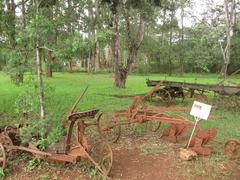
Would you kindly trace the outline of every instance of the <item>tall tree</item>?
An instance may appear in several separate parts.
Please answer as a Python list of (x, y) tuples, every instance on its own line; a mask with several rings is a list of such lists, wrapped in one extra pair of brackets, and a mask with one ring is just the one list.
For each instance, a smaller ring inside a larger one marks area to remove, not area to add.
[[(129, 0), (123, 2), (119, 0), (104, 0), (110, 5), (113, 17), (113, 39), (114, 59), (115, 81), (115, 86), (121, 88), (125, 87), (126, 80), (133, 66), (136, 62), (137, 54), (144, 37), (144, 31), (145, 23), (144, 19), (148, 17), (152, 10), (151, 7), (151, 1), (143, 0), (137, 1)], [(125, 23), (126, 23), (125, 28), (128, 40), (127, 41), (128, 52), (128, 56), (125, 64), (121, 62), (120, 51), (120, 35), (119, 26), (121, 15), (124, 15)], [(130, 19), (129, 12), (134, 10), (137, 14), (138, 27), (137, 32), (135, 35), (131, 30), (130, 24), (132, 23)], [(157, 0), (155, 3), (159, 3)]]
[(231, 37), (233, 33), (233, 27), (235, 23), (236, 13), (236, 1), (234, 0), (224, 0), (224, 10), (225, 14), (226, 30), (226, 45), (224, 49), (222, 46), (221, 42), (220, 40), (220, 44), (223, 56), (224, 62), (224, 63), (221, 70), (221, 76), (226, 79), (227, 73), (228, 66), (230, 62), (230, 58), (231, 42)]

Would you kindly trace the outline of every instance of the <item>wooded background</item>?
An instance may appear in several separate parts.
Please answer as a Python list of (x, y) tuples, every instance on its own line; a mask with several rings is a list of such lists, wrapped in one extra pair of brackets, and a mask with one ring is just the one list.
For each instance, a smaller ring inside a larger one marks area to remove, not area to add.
[[(238, 0), (225, 0), (220, 3), (210, 0), (201, 1), (206, 5), (201, 15), (197, 16), (192, 12), (196, 10), (195, 1), (190, 0), (92, 0), (0, 0), (0, 68), (10, 74), (12, 81), (18, 84), (24, 80), (24, 72), (36, 72), (36, 64), (40, 69), (39, 74), (43, 70), (50, 78), (53, 71), (74, 71), (77, 63), (79, 71), (96, 72), (102, 71), (115, 72), (115, 86), (124, 87), (129, 72), (148, 73), (166, 73), (170, 76), (177, 73), (181, 76), (189, 72), (207, 72), (218, 73), (223, 77), (239, 68), (240, 64), (240, 28), (239, 15), (240, 5)], [(190, 21), (191, 26), (183, 26)]]

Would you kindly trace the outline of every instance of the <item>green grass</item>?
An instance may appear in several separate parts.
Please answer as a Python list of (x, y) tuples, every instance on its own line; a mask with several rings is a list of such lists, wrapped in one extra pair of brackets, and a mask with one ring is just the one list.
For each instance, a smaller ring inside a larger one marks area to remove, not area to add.
[[(135, 94), (147, 92), (151, 89), (145, 84), (147, 78), (156, 80), (163, 79), (178, 81), (195, 82), (209, 84), (219, 82), (218, 75), (214, 74), (187, 74), (183, 77), (176, 76), (168, 77), (164, 74), (134, 75), (129, 76), (127, 81), (126, 88), (122, 89), (115, 88), (113, 84), (114, 82), (114, 74), (104, 74), (70, 73), (54, 73), (53, 78), (45, 79), (45, 82), (55, 88), (54, 92), (51, 96), (51, 104), (47, 108), (47, 112), (58, 115), (54, 117), (59, 117), (64, 110), (70, 108), (83, 89), (88, 85), (89, 89), (78, 106), (78, 110), (81, 111), (92, 108), (99, 108), (101, 111), (106, 112), (127, 108), (133, 99), (129, 98), (116, 98), (108, 95), (113, 94)], [(18, 123), (19, 119), (14, 104), (20, 93), (24, 90), (24, 86), (17, 87), (10, 83), (10, 78), (6, 75), (0, 72), (0, 125), (7, 124), (13, 124)], [(218, 138), (222, 139), (231, 138), (240, 138), (240, 112), (231, 112), (224, 110), (213, 111), (213, 115), (224, 115), (225, 119), (211, 119), (200, 123), (204, 127), (216, 127), (218, 130)], [(192, 106), (193, 99), (189, 99), (182, 104), (179, 101), (173, 105), (180, 106)], [(235, 76), (234, 81), (240, 84), (240, 76)], [(189, 116), (189, 112), (179, 112), (193, 120), (193, 118)], [(154, 103), (158, 105), (163, 105), (159, 103)]]

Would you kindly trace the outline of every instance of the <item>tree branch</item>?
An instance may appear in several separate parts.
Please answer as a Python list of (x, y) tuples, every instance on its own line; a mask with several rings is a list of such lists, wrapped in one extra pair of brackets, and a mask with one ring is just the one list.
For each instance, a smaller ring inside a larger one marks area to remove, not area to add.
[(43, 47), (39, 47), (39, 49), (47, 49), (45, 50), (52, 51), (53, 53), (54, 50), (49, 48), (45, 46), (41, 46)]

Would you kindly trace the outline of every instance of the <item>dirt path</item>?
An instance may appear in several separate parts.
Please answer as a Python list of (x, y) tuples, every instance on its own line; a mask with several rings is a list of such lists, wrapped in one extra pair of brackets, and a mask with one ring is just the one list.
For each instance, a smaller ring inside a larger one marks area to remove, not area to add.
[[(111, 145), (114, 153), (114, 160), (112, 170), (109, 177), (114, 180), (154, 180), (193, 179), (240, 179), (240, 160), (230, 160), (216, 153), (209, 157), (199, 157), (197, 160), (188, 162), (181, 161), (178, 156), (178, 149), (184, 145), (180, 144), (174, 144), (163, 141), (160, 139), (158, 134), (153, 134), (149, 133), (144, 135), (129, 134), (125, 133), (125, 136), (121, 137), (119, 142)], [(11, 168), (11, 174), (5, 179), (25, 179), (23, 180), (37, 179), (76, 180), (100, 179), (98, 178), (100, 177), (90, 173), (91, 177), (90, 179), (88, 170), (79, 164), (75, 166), (69, 165), (61, 165), (44, 163), (44, 164), (36, 168), (31, 171), (27, 170), (27, 166), (30, 166), (25, 162), (19, 162), (13, 161)]]
[(133, 149), (129, 150), (124, 150), (114, 151), (117, 157), (114, 161), (114, 166), (112, 170), (111, 175), (114, 179), (133, 179), (131, 180), (139, 179), (146, 179), (156, 180), (161, 178), (162, 179), (174, 179), (171, 173), (171, 169), (169, 169), (169, 159), (165, 157), (167, 156), (161, 154), (149, 155), (141, 154), (138, 149)]

